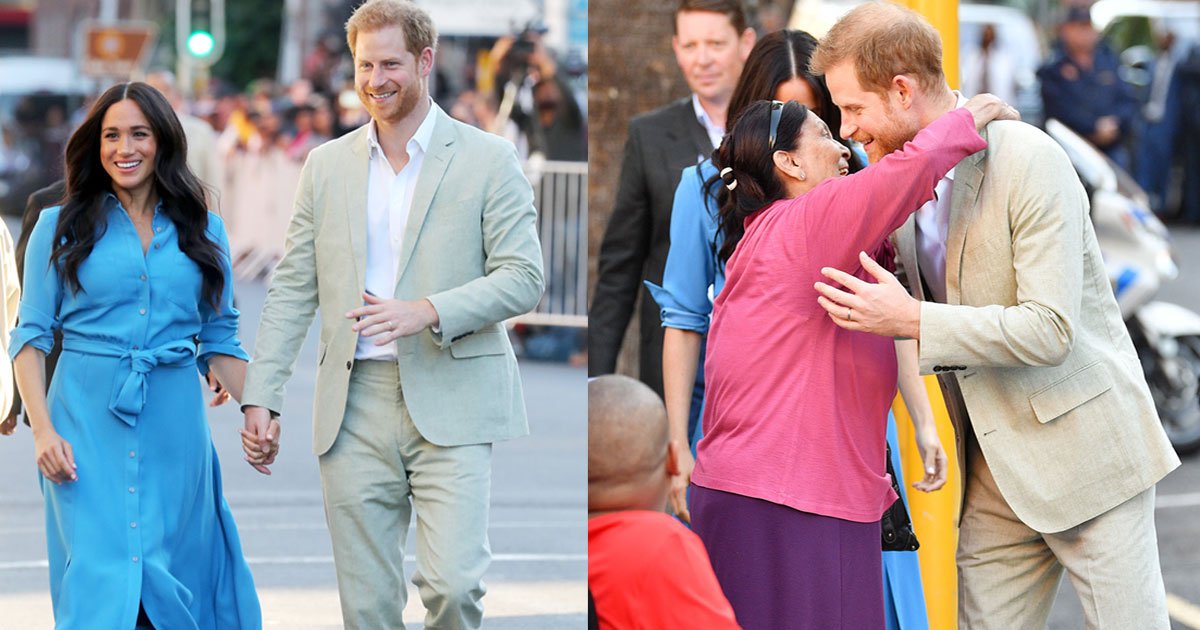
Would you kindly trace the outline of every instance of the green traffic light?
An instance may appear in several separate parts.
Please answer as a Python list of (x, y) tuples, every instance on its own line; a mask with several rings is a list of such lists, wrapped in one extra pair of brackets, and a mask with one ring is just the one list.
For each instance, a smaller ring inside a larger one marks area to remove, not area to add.
[(212, 35), (205, 31), (195, 31), (187, 38), (187, 46), (190, 53), (196, 57), (207, 57), (212, 53), (214, 46), (214, 41)]

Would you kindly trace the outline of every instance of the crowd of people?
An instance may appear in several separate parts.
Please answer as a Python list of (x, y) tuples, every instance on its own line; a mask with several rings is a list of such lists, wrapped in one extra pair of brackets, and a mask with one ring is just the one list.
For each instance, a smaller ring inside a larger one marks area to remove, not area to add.
[[(602, 242), (590, 317), (589, 482), (589, 586), (592, 621), (600, 628), (692, 626), (762, 628), (928, 628), (919, 564), (911, 547), (897, 547), (895, 532), (906, 528), (896, 453), (896, 430), (889, 409), (898, 387), (910, 414), (924, 476), (907, 484), (922, 492), (939, 491), (951, 473), (947, 450), (956, 451), (963, 493), (958, 546), (958, 619), (961, 627), (1044, 627), (1064, 571), (1075, 584), (1089, 628), (1169, 627), (1152, 510), (1155, 484), (1180, 463), (1163, 431), (1112, 292), (1088, 215), (1088, 198), (1063, 149), (998, 97), (952, 92), (942, 70), (941, 37), (921, 16), (894, 4), (869, 2), (848, 12), (819, 40), (804, 32), (783, 30), (756, 37), (738, 0), (681, 0), (674, 14), (673, 48), (692, 95), (631, 120), (616, 202)], [(637, 296), (641, 295), (640, 381), (610, 375)], [(956, 442), (942, 445), (920, 374), (937, 374)], [(674, 550), (669, 561), (647, 565), (644, 543)]]

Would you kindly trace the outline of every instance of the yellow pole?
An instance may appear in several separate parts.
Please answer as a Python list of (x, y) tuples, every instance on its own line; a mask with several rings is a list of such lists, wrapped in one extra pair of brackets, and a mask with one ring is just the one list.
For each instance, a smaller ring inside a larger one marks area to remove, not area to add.
[[(954, 433), (936, 377), (926, 376), (925, 381), (934, 410), (939, 435), (950, 461), (948, 482), (942, 490), (929, 494), (909, 489), (907, 496), (915, 531), (921, 544), (919, 555), (929, 623), (932, 630), (951, 630), (957, 627), (957, 578), (955, 560), (957, 541), (956, 523), (962, 494)], [(922, 14), (941, 33), (944, 72), (952, 88), (957, 88), (959, 83), (958, 54), (958, 0), (893, 0)], [(898, 395), (894, 404), (904, 479), (911, 481), (923, 477), (923, 468), (913, 434), (911, 420)]]

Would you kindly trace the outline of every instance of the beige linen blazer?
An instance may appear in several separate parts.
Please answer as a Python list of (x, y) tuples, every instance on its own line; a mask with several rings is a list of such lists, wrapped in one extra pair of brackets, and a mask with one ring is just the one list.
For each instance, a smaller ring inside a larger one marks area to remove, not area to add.
[[(1021, 122), (1003, 121), (991, 123), (984, 132), (989, 148), (965, 159), (956, 167), (946, 248), (946, 304), (922, 301), (919, 352), (922, 373), (938, 373), (958, 436), (960, 456), (965, 411), (1003, 497), (1026, 525), (1045, 534), (1065, 530), (1107, 511), (1154, 485), (1180, 463), (1165, 435), (1106, 274), (1092, 224), (1086, 194), (1065, 152), (1040, 130)], [(918, 267), (914, 220), (912, 216), (894, 235), (901, 272), (915, 297), (925, 299)]]
[[(419, 174), (403, 238), (395, 297), (402, 300), (430, 299), (441, 319), (438, 335), (429, 330), (396, 341), (402, 393), (415, 426), (428, 441), (445, 446), (492, 442), (528, 434), (526, 414), (516, 360), (502, 321), (533, 309), (543, 292), (543, 270), (532, 191), (510, 142), (453, 120), (435, 105), (436, 119), (430, 146)], [(314, 411), (314, 452), (320, 456), (332, 446), (341, 427), (357, 339), (344, 313), (362, 305), (367, 252), (368, 130), (366, 126), (312, 150), (303, 168), (284, 256), (277, 268), (264, 307), (242, 402), (280, 412), (301, 343), (318, 307), (321, 315)]]

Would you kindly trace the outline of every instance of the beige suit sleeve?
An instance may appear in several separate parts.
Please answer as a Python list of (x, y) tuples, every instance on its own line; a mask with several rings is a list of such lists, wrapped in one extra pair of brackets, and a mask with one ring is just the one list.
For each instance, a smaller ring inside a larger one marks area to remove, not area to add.
[(260, 319), (252, 361), (248, 368), (242, 404), (265, 407), (277, 414), (282, 411), (286, 384), (293, 372), (300, 349), (318, 305), (318, 282), (314, 238), (314, 168), (311, 156), (304, 166), (296, 193), (294, 214), (289, 226), (284, 256), (276, 268)]
[[(921, 306), (920, 366), (922, 373), (932, 373), (934, 365), (976, 367), (1054, 366), (1063, 363), (1071, 352), (1081, 304), (1084, 262), (1084, 221), (1088, 220), (1086, 195), (1066, 155), (1045, 136), (1023, 151), (1023, 159), (993, 164), (987, 178), (1001, 178), (1011, 186), (1007, 200), (981, 198), (982, 213), (1008, 212), (1011, 235), (1013, 269), (998, 268), (989, 273), (1014, 275), (1017, 304), (1009, 306), (991, 305), (981, 307), (923, 302)], [(988, 282), (988, 278), (963, 275), (962, 284)]]
[(11, 331), (15, 326), (19, 308), (21, 289), (16, 268), (13, 240), (6, 225), (0, 221), (0, 290), (3, 294), (3, 329), (0, 338), (3, 348), (3, 357), (0, 361), (0, 419), (7, 415), (12, 406), (14, 395), (14, 382), (12, 364), (8, 353)]
[(484, 275), (465, 284), (427, 297), (438, 313), (440, 333), (434, 333), (434, 340), (444, 349), (463, 335), (532, 310), (540, 300), (544, 287), (542, 256), (537, 231), (533, 193), (510, 144), (506, 143), (507, 153), (495, 152), (487, 178), (487, 204), (482, 213), (483, 242), (486, 254)]

